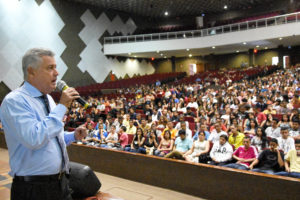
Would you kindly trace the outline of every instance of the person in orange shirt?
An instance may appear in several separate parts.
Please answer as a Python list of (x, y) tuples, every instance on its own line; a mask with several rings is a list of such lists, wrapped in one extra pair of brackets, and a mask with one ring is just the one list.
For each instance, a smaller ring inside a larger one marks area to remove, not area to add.
[(167, 126), (163, 131), (161, 135), (161, 137), (164, 137), (165, 131), (168, 130), (170, 131), (171, 135), (171, 139), (175, 139), (176, 137), (177, 130), (174, 128), (173, 127), (173, 122), (172, 121), (168, 121)]

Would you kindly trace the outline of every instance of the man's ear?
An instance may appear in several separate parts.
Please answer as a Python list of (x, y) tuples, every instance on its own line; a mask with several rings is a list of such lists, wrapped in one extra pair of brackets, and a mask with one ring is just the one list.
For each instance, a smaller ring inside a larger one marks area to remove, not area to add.
[(29, 66), (27, 69), (28, 76), (31, 76), (29, 75), (33, 76), (35, 73), (35, 69), (33, 67)]

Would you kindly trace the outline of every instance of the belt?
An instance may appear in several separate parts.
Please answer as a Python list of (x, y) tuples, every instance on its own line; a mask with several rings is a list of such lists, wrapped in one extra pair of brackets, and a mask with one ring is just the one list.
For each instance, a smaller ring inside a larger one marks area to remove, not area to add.
[(14, 176), (13, 180), (15, 181), (30, 182), (40, 181), (44, 182), (49, 181), (56, 181), (61, 179), (63, 175), (67, 175), (66, 174), (65, 172), (59, 172), (61, 173), (50, 175), (41, 175), (25, 176)]

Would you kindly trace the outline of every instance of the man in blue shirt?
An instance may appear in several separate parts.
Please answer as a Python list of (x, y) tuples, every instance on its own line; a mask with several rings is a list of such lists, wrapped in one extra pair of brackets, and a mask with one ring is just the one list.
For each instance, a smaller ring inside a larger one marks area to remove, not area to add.
[(56, 82), (58, 74), (53, 52), (45, 49), (30, 49), (23, 57), (22, 62), (22, 66), (25, 82), (21, 87), (9, 93), (4, 99), (0, 109), (0, 115), (8, 148), (10, 160), (10, 174), (13, 178), (11, 193), (11, 200), (27, 199), (29, 200), (54, 199), (59, 200), (72, 199), (68, 183), (65, 175), (69, 173), (69, 161), (66, 149), (66, 145), (74, 141), (83, 139), (87, 133), (85, 127), (79, 127), (73, 132), (64, 132), (64, 128), (63, 117), (73, 100), (79, 97), (78, 92), (73, 88), (69, 88), (63, 91), (58, 105), (56, 105), (50, 94), (56, 87)]
[(177, 137), (175, 141), (174, 150), (165, 156), (167, 158), (173, 158), (178, 159), (185, 160), (184, 158), (184, 154), (189, 150), (192, 148), (193, 143), (191, 139), (186, 137), (186, 133), (185, 130), (181, 129), (178, 133), (179, 137)]

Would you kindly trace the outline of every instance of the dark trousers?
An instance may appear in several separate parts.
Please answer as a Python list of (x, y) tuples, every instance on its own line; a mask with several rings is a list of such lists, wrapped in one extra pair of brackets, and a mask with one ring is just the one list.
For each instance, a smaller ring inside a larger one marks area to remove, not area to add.
[(11, 200), (72, 200), (71, 194), (71, 190), (69, 187), (69, 182), (65, 174), (60, 179), (54, 180), (44, 181), (25, 181), (21, 180), (13, 179), (13, 181), (11, 189)]

